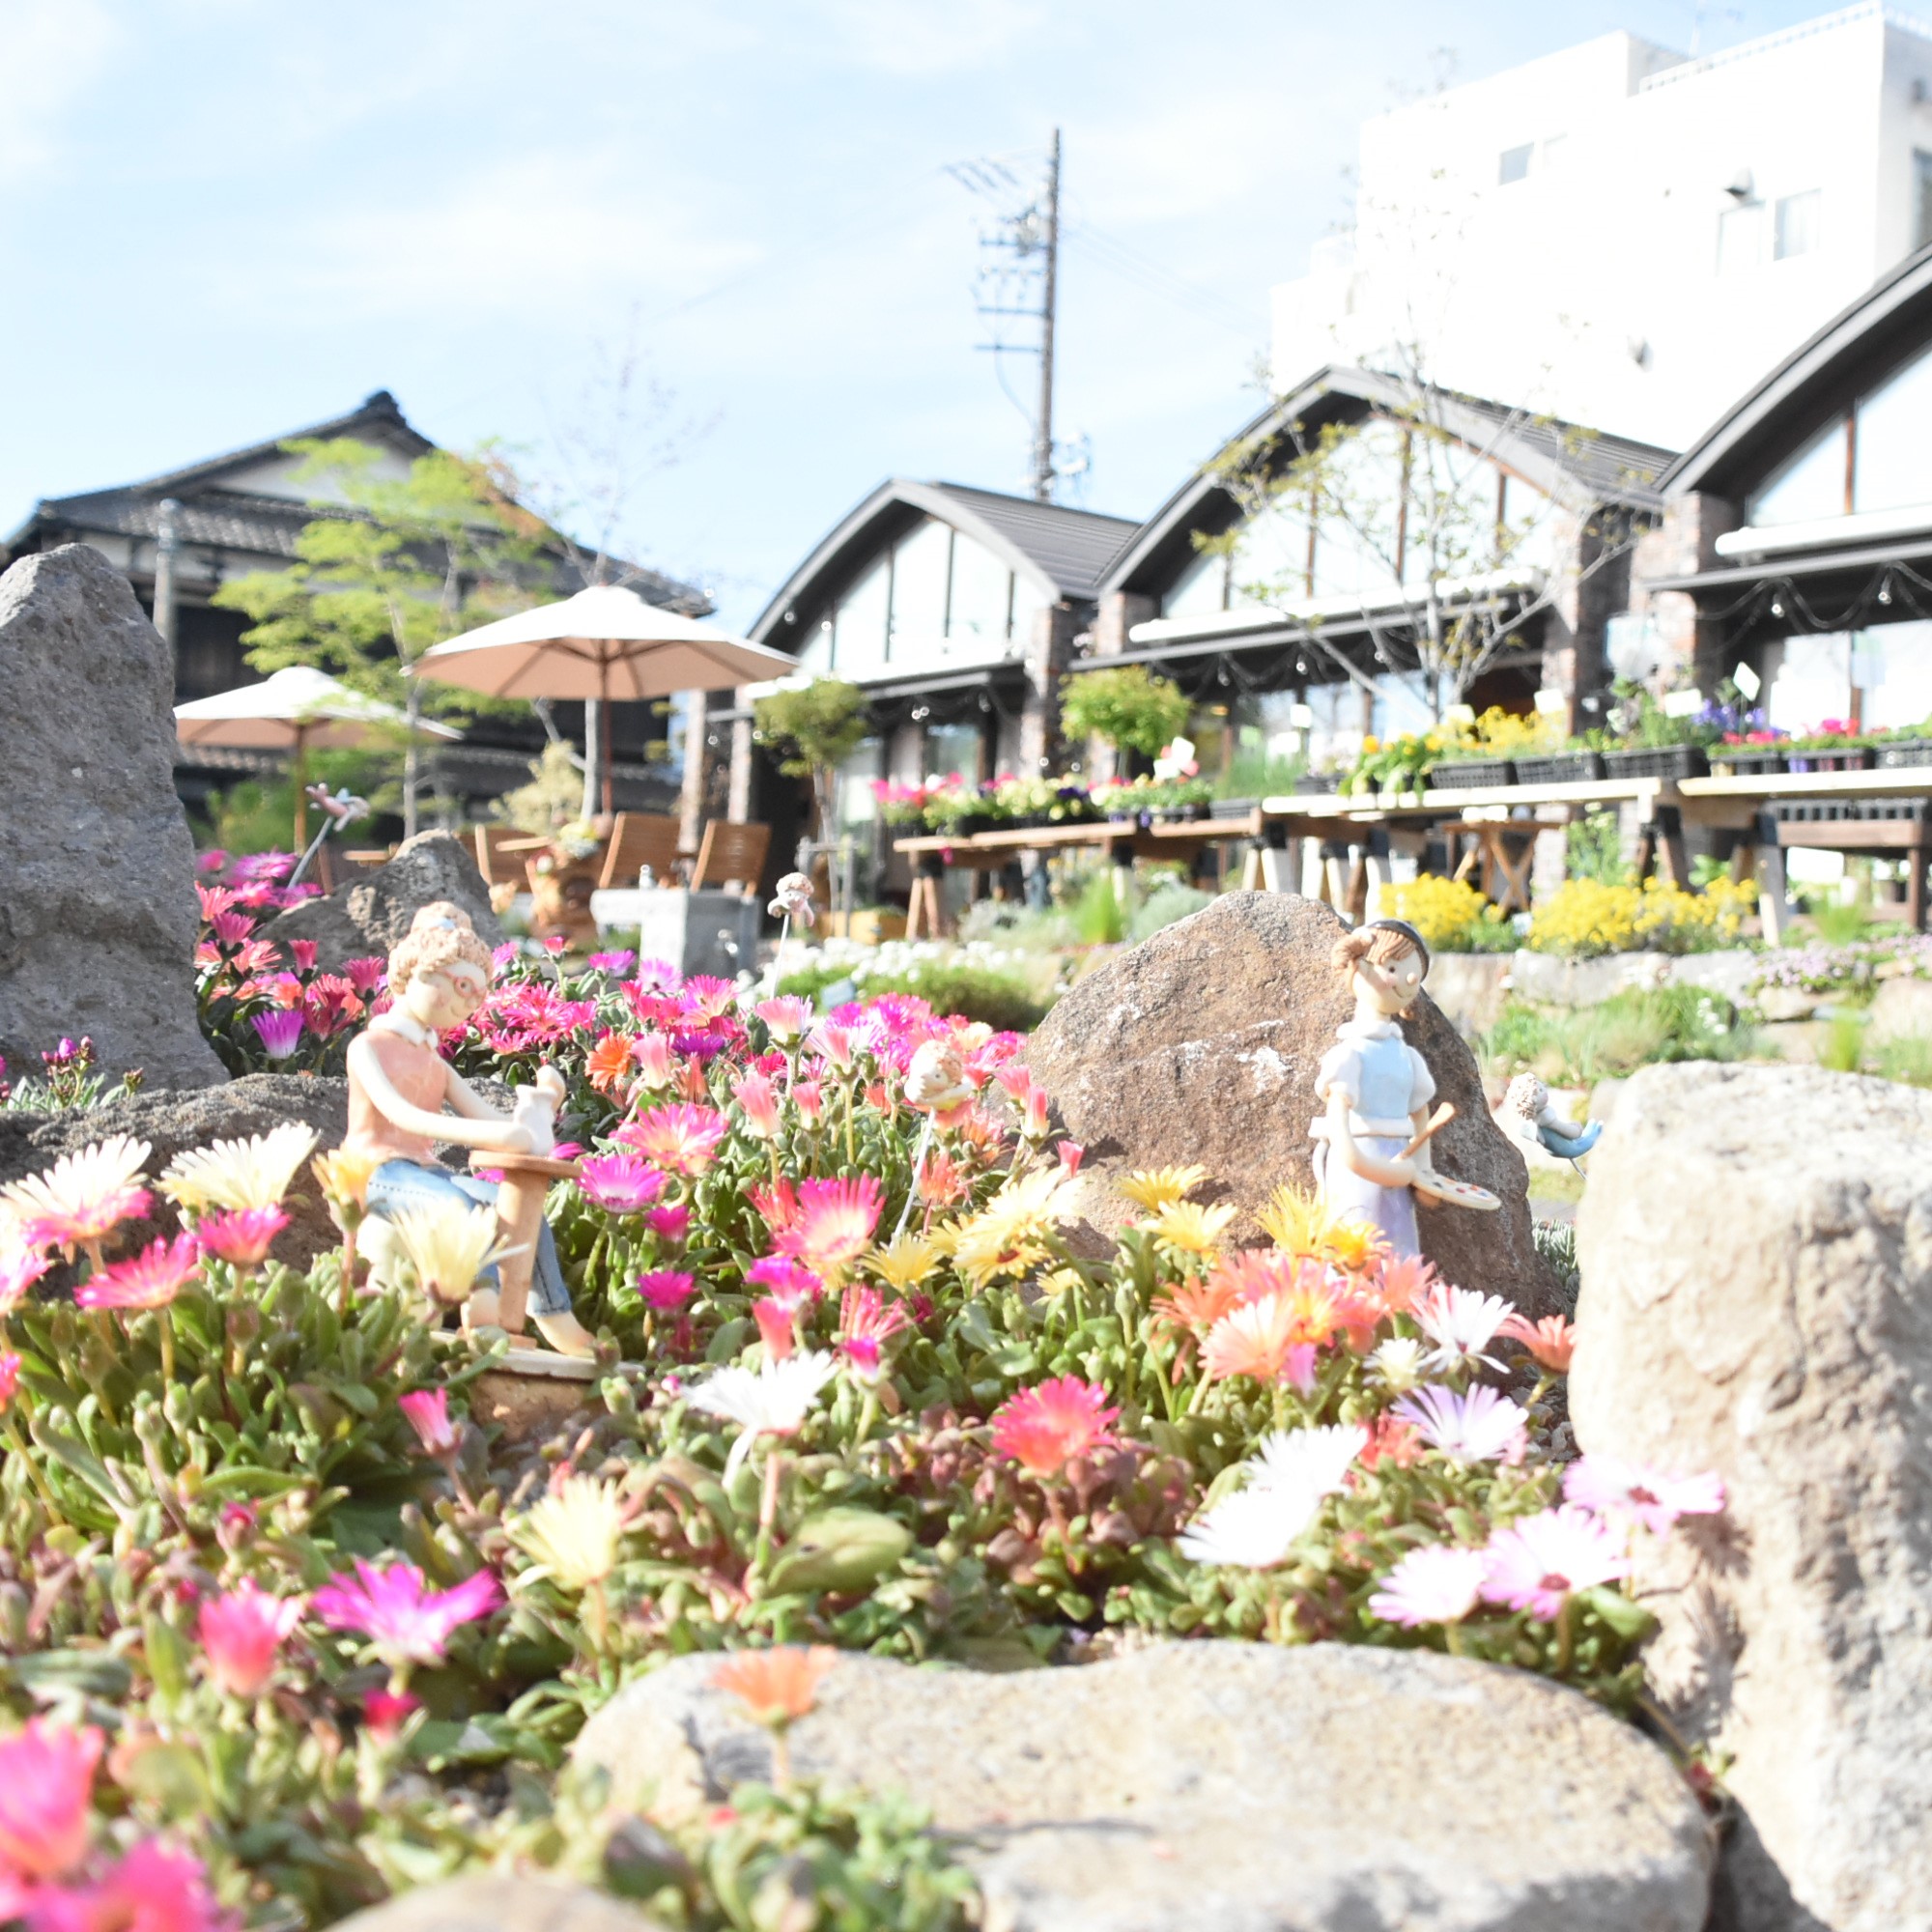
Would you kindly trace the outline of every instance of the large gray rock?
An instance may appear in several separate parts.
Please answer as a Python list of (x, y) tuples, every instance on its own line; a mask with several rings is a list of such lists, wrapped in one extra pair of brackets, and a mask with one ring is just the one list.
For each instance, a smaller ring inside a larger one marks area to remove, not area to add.
[(261, 928), (261, 936), (283, 947), (293, 940), (314, 941), (318, 948), (318, 963), (324, 970), (336, 971), (347, 959), (386, 954), (408, 932), (416, 910), (435, 901), (451, 901), (468, 914), (477, 933), (494, 948), (504, 936), (489, 902), (488, 888), (468, 847), (450, 834), (430, 831), (405, 842), (388, 863), (355, 876), (330, 895), (309, 900), (277, 916)]
[(126, 579), (90, 547), (73, 545), (24, 558), (0, 577), (0, 1052), (19, 1070), (39, 1072), (41, 1053), (66, 1036), (92, 1037), (100, 1066), (112, 1075), (141, 1067), (152, 1081), (179, 1087), (207, 1086), (226, 1077), (196, 1021), (192, 958), (197, 927), (192, 843), (173, 783), (172, 661), (167, 647), (143, 614)]
[(407, 1892), (338, 1921), (337, 1932), (650, 1932), (656, 1922), (629, 1904), (588, 1887), (557, 1879), (496, 1872), (477, 1872)]
[[(1026, 1062), (1052, 1096), (1072, 1138), (1087, 1148), (1082, 1198), (1091, 1227), (1104, 1234), (1133, 1212), (1111, 1192), (1114, 1181), (1131, 1170), (1201, 1163), (1211, 1178), (1204, 1192), (1253, 1211), (1284, 1181), (1310, 1187), (1315, 1075), (1353, 1005), (1329, 961), (1343, 923), (1328, 906), (1290, 895), (1234, 892), (1094, 971), (1059, 1002), (1029, 1040)], [(1424, 1206), (1419, 1216), (1423, 1249), (1459, 1285), (1499, 1293), (1538, 1314), (1551, 1307), (1552, 1283), (1534, 1250), (1523, 1157), (1492, 1122), (1471, 1051), (1425, 993), (1405, 1030), (1458, 1116), (1435, 1140), (1439, 1171), (1494, 1191), (1504, 1205), (1494, 1213)]]
[[(1688, 1788), (1659, 1749), (1577, 1693), (1531, 1675), (1421, 1652), (1205, 1642), (1162, 1644), (1093, 1666), (992, 1676), (841, 1655), (790, 1741), (795, 1770), (838, 1787), (903, 1791), (927, 1807), (980, 1880), (996, 1932), (1454, 1932), (1561, 1927), (1566, 1932), (1697, 1932), (1706, 1911), (1708, 1834)], [(723, 1798), (739, 1781), (770, 1776), (770, 1743), (734, 1696), (710, 1685), (721, 1659), (687, 1655), (623, 1690), (585, 1726), (575, 1756), (611, 1771), (614, 1797), (671, 1817)]]
[(1880, 983), (1868, 1013), (1868, 1038), (1875, 1044), (1906, 1039), (1932, 1040), (1932, 980), (1911, 978), (1893, 978)]
[(1736, 1758), (1726, 1778), (1746, 1816), (1726, 1854), (1719, 1924), (1761, 1932), (1823, 1925), (1834, 1932), (1879, 1932), (1932, 1923), (1932, 1093), (1816, 1069), (1687, 1065), (1650, 1067), (1630, 1080), (1597, 1153), (1578, 1220), (1583, 1284), (1569, 1408), (1581, 1446), (1679, 1473), (1716, 1468), (1730, 1492), (1724, 1517), (1683, 1523), (1666, 1543), (1640, 1547), (1637, 1583), (1663, 1622), (1646, 1659), (1656, 1690), (1687, 1732)]

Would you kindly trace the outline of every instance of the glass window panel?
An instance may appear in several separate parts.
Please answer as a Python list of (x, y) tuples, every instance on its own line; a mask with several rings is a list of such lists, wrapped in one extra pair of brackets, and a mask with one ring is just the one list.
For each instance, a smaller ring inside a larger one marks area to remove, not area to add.
[(1746, 524), (1754, 526), (1785, 525), (1843, 515), (1845, 506), (1845, 430), (1842, 421), (1835, 421), (1820, 432), (1746, 501)]
[(982, 775), (983, 734), (979, 725), (954, 724), (928, 727), (925, 736), (924, 763), (926, 776), (930, 778), (958, 777), (970, 783), (977, 783)]
[(1194, 616), (1222, 611), (1227, 605), (1228, 558), (1219, 553), (1195, 555), (1162, 599), (1161, 613), (1168, 617)]
[(836, 797), (840, 832), (850, 832), (869, 825), (877, 814), (877, 800), (872, 783), (881, 771), (882, 740), (876, 736), (867, 736), (838, 768), (836, 781)]
[(1524, 144), (1501, 152), (1498, 166), (1498, 185), (1508, 185), (1525, 179), (1528, 174), (1534, 144)]
[(1785, 639), (1780, 659), (1764, 701), (1768, 722), (1776, 728), (1797, 734), (1808, 732), (1828, 719), (1844, 720), (1850, 707), (1851, 639), (1845, 634), (1833, 633)]
[(1011, 591), (1011, 575), (1003, 562), (967, 535), (955, 531), (953, 544), (952, 589), (947, 633), (957, 654), (961, 646), (1004, 644), (1008, 632)]
[(1023, 650), (1031, 644), (1037, 616), (1052, 600), (1049, 594), (1039, 589), (1027, 578), (1015, 576), (1013, 585), (1013, 609), (1010, 635), (1014, 650)]
[(1297, 488), (1278, 495), (1270, 506), (1252, 519), (1241, 531), (1231, 562), (1229, 600), (1230, 608), (1276, 603), (1307, 595), (1308, 526), (1305, 490)]
[(1813, 190), (1778, 199), (1776, 206), (1774, 257), (1783, 260), (1812, 252), (1819, 244), (1819, 232), (1821, 198), (1819, 191)]
[(1913, 195), (1915, 218), (1914, 250), (1932, 243), (1932, 153), (1917, 149), (1913, 156)]
[(1853, 503), (1857, 511), (1887, 510), (1932, 501), (1932, 351), (1923, 352), (1858, 404)]
[(807, 668), (822, 674), (831, 672), (835, 668), (835, 627), (832, 619), (828, 616), (810, 629), (808, 640), (799, 653), (800, 663)]
[(1717, 267), (1720, 275), (1740, 272), (1757, 267), (1763, 258), (1764, 212), (1763, 204), (1746, 203), (1719, 213), (1718, 228)]
[(890, 565), (888, 556), (878, 558), (840, 599), (835, 614), (836, 632), (835, 663), (842, 675), (862, 674), (879, 668), (885, 662), (886, 652)]
[(892, 596), (891, 660), (897, 663), (939, 655), (945, 634), (948, 562), (952, 526), (930, 518), (897, 544), (895, 554)]
[(1887, 729), (1918, 724), (1932, 718), (1932, 622), (1916, 620), (1877, 627), (1861, 635), (1862, 657), (1869, 669), (1862, 711), (1864, 724), (1873, 728)]

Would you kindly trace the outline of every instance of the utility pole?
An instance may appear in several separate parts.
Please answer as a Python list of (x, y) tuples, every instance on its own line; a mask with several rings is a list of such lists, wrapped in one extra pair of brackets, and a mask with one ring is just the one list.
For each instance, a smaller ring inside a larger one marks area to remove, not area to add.
[(1052, 137), (1045, 197), (1043, 283), (1040, 315), (1040, 386), (1035, 452), (1033, 489), (1037, 500), (1051, 501), (1055, 480), (1055, 448), (1053, 437), (1053, 404), (1059, 205), (1062, 148), (1061, 130), (1056, 127)]

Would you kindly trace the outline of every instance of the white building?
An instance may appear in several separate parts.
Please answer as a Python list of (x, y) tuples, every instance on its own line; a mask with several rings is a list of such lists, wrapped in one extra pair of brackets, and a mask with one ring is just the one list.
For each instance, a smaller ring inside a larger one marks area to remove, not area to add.
[(1390, 367), (1410, 356), (1433, 382), (1673, 447), (1687, 446), (1753, 375), (1771, 367), (1909, 253), (1932, 241), (1932, 28), (1867, 3), (1696, 61), (1620, 32), (1375, 117), (1361, 129), (1355, 228), (1317, 244), (1308, 274), (1273, 291), (1273, 370), (1284, 392), (1327, 362)]

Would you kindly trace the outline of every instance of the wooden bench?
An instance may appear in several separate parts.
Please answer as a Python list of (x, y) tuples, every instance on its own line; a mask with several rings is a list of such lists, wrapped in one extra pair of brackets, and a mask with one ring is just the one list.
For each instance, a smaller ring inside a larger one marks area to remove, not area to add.
[(680, 853), (680, 827), (677, 817), (631, 812), (616, 813), (605, 853), (598, 890), (638, 887), (640, 874), (647, 867), (659, 884), (670, 884)]
[(736, 887), (742, 894), (756, 894), (769, 852), (772, 831), (770, 825), (713, 819), (706, 825), (690, 881), (692, 891), (711, 887)]

